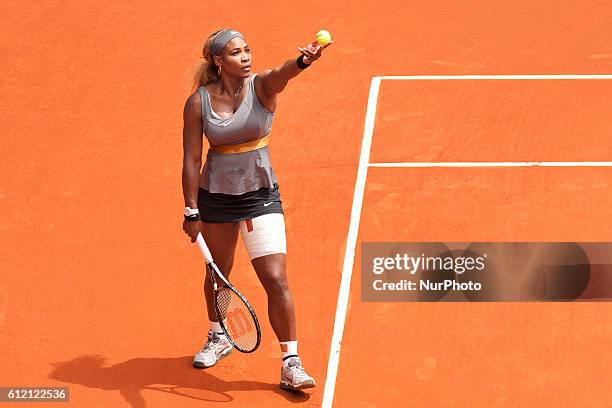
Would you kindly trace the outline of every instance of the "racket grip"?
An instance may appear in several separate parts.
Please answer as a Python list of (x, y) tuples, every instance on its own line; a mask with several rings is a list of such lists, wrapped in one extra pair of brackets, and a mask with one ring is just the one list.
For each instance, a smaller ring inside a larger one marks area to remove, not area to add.
[(209, 249), (201, 233), (199, 231), (196, 239), (199, 247), (203, 255), (203, 256), (207, 263), (209, 263), (213, 262), (213, 259)]

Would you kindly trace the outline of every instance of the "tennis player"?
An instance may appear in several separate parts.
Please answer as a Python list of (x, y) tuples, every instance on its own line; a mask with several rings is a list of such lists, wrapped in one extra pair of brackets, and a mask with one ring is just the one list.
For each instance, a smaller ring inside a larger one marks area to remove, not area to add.
[[(257, 275), (267, 294), (269, 320), (280, 343), (282, 361), (280, 386), (285, 389), (303, 389), (315, 386), (315, 381), (304, 369), (298, 355), (294, 301), (288, 285), (286, 273), (286, 242), (284, 216), (277, 178), (272, 168), (268, 146), (278, 96), (290, 81), (320, 57), (324, 48), (315, 42), (305, 47), (298, 47), (300, 54), (297, 59), (291, 59), (274, 69), (252, 74), (252, 52), (243, 35), (234, 29), (223, 29), (210, 34), (203, 47), (203, 59), (194, 81), (195, 92), (187, 99), (184, 109), (182, 188), (185, 202), (183, 229), (194, 243), (198, 232), (202, 233), (218, 266), (225, 275), (229, 276), (233, 265), (235, 248), (240, 234)], [(207, 369), (232, 352), (232, 347), (222, 331), (215, 312), (212, 286), (207, 273), (204, 285), (210, 328), (205, 346), (194, 355), (193, 367)], [(210, 147), (202, 170), (203, 134), (207, 137)]]

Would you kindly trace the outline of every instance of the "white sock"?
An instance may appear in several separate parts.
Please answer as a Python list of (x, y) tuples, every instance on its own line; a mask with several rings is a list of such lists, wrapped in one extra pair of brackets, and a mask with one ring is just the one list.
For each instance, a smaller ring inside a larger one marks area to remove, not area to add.
[(210, 330), (216, 333), (221, 336), (225, 336), (225, 335), (222, 330), (221, 327), (220, 323), (218, 321), (212, 322), (214, 321), (210, 321)]
[(283, 363), (289, 360), (287, 357), (292, 356), (297, 356), (297, 340), (293, 340), (295, 341), (291, 341), (281, 342), (279, 343), (281, 348)]

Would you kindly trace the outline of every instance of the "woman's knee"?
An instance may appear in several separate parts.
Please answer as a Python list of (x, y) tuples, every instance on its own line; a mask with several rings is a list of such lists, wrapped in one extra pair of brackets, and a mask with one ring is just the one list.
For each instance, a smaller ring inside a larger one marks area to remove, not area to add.
[[(226, 259), (219, 263), (215, 263), (224, 277), (228, 278), (233, 268), (234, 261), (234, 257), (232, 255), (231, 259)], [(205, 280), (205, 285), (212, 286), (211, 276), (210, 271), (210, 267), (207, 265)], [(215, 277), (218, 284), (220, 279), (215, 276)]]
[(281, 268), (275, 268), (266, 272), (262, 280), (262, 284), (268, 295), (277, 296), (288, 296), (290, 295), (288, 282), (286, 276), (285, 271)]
[(220, 271), (225, 277), (229, 277), (229, 275), (231, 272), (233, 268), (234, 262), (234, 257), (233, 255), (230, 257), (222, 260), (220, 263), (216, 264)]

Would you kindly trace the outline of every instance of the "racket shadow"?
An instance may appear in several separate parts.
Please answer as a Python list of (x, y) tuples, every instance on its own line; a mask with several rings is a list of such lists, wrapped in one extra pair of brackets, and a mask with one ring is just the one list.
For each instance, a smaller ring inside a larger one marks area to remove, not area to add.
[[(265, 391), (277, 394), (291, 402), (306, 402), (311, 395), (302, 392), (294, 393), (281, 390), (278, 384), (244, 380), (228, 381), (217, 377), (207, 370), (197, 370), (192, 367), (192, 356), (187, 356), (168, 358), (136, 358), (105, 367), (105, 358), (99, 355), (83, 355), (68, 361), (51, 363), (52, 369), (47, 377), (69, 384), (78, 384), (86, 387), (119, 392), (132, 408), (145, 408), (149, 406), (141, 391), (158, 391), (197, 400), (219, 403), (227, 403), (231, 406), (234, 399), (232, 392), (249, 391)], [(150, 406), (157, 406), (153, 398)]]

